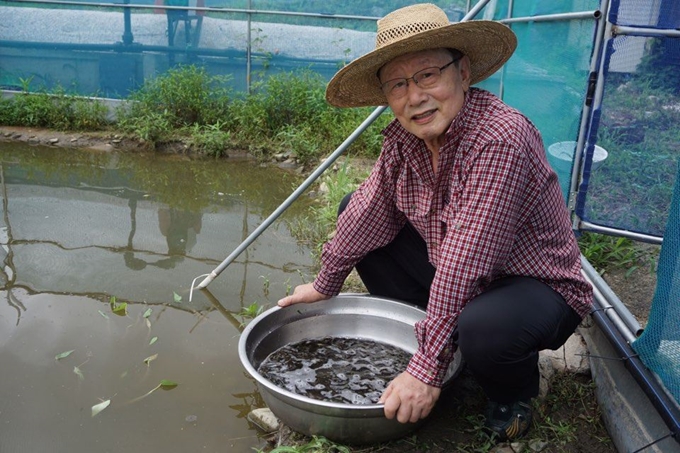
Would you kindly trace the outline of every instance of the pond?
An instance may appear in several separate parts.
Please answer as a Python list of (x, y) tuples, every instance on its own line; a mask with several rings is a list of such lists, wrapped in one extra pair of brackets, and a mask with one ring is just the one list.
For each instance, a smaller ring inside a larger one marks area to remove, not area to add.
[[(251, 409), (263, 406), (254, 381), (246, 374), (238, 358), (237, 345), (245, 318), (239, 314), (253, 303), (267, 307), (312, 273), (310, 251), (293, 239), (290, 226), (303, 219), (310, 200), (304, 195), (209, 286), (210, 293), (195, 290), (189, 298), (193, 278), (211, 271), (245, 239), (300, 183), (299, 177), (275, 168), (263, 168), (249, 160), (198, 160), (184, 156), (72, 150), (0, 142), (0, 192), (2, 196), (0, 302), (0, 452), (28, 452), (217, 451), (250, 452), (266, 444), (245, 417)], [(111, 404), (93, 417), (91, 407), (108, 400)], [(179, 384), (171, 389), (157, 388), (164, 379)]]

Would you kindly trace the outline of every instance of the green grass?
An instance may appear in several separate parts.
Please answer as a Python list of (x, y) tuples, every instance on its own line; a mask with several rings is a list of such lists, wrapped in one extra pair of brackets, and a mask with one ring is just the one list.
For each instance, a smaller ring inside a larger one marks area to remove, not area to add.
[(31, 93), (25, 90), (12, 98), (0, 98), (0, 124), (15, 126), (44, 127), (59, 130), (92, 131), (101, 130), (108, 125), (106, 106), (96, 100), (80, 97), (70, 96), (64, 89), (60, 88), (52, 93), (45, 92)]
[[(18, 96), (0, 100), (0, 124), (49, 128), (61, 130), (111, 130), (144, 140), (153, 149), (158, 143), (181, 141), (198, 153), (218, 157), (227, 155), (229, 149), (247, 149), (256, 157), (266, 161), (275, 153), (291, 153), (300, 165), (311, 165), (332, 152), (359, 126), (371, 112), (372, 108), (344, 109), (332, 107), (325, 100), (325, 80), (318, 74), (310, 70), (281, 73), (253, 83), (251, 94), (235, 94), (227, 87), (230, 77), (210, 75), (204, 67), (188, 65), (172, 69), (154, 78), (147, 79), (141, 88), (129, 96), (124, 105), (117, 110), (114, 125), (106, 121), (107, 109), (97, 101), (68, 96), (65, 91), (28, 93), (29, 81), (24, 81), (25, 91)], [(382, 141), (381, 131), (393, 117), (385, 113), (348, 148), (347, 155), (375, 157), (379, 154)]]

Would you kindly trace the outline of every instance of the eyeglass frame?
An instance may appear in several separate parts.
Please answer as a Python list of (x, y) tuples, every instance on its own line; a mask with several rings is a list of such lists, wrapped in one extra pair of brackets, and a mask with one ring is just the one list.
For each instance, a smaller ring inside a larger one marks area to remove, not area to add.
[[(402, 80), (406, 83), (406, 87), (408, 90), (409, 80), (413, 80), (413, 83), (420, 87), (419, 83), (417, 79), (419, 74), (425, 71), (430, 70), (436, 69), (440, 72), (436, 75), (441, 75), (441, 72), (448, 67), (458, 62), (462, 59), (464, 55), (460, 55), (452, 60), (452, 61), (440, 67), (430, 67), (424, 68), (420, 70), (415, 73), (410, 77), (404, 77), (391, 79), (381, 84), (381, 89), (387, 98), (389, 97), (391, 92), (397, 87), (393, 87), (390, 92), (386, 92), (385, 88), (388, 83), (396, 81), (402, 81)], [(439, 81), (437, 81), (434, 85), (426, 87), (426, 89), (435, 87)], [(407, 90), (404, 95), (396, 97), (396, 99), (402, 98), (407, 92)]]

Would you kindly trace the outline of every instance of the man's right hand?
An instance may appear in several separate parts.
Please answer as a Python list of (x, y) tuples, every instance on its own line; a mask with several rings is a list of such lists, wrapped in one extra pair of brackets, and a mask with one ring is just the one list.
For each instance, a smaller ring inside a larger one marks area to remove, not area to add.
[(312, 283), (307, 283), (296, 287), (292, 295), (286, 296), (278, 301), (278, 306), (283, 307), (299, 303), (312, 303), (328, 299), (331, 297), (315, 290)]

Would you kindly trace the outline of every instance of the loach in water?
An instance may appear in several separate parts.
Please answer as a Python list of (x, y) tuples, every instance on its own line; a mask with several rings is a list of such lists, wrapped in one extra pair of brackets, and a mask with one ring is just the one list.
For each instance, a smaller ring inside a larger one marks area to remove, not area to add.
[(387, 384), (406, 368), (410, 359), (410, 354), (398, 347), (366, 339), (338, 337), (324, 337), (315, 339), (307, 339), (281, 347), (269, 355), (258, 367), (258, 372), (277, 386), (297, 394), (322, 401), (355, 404), (373, 404), (377, 403)]

